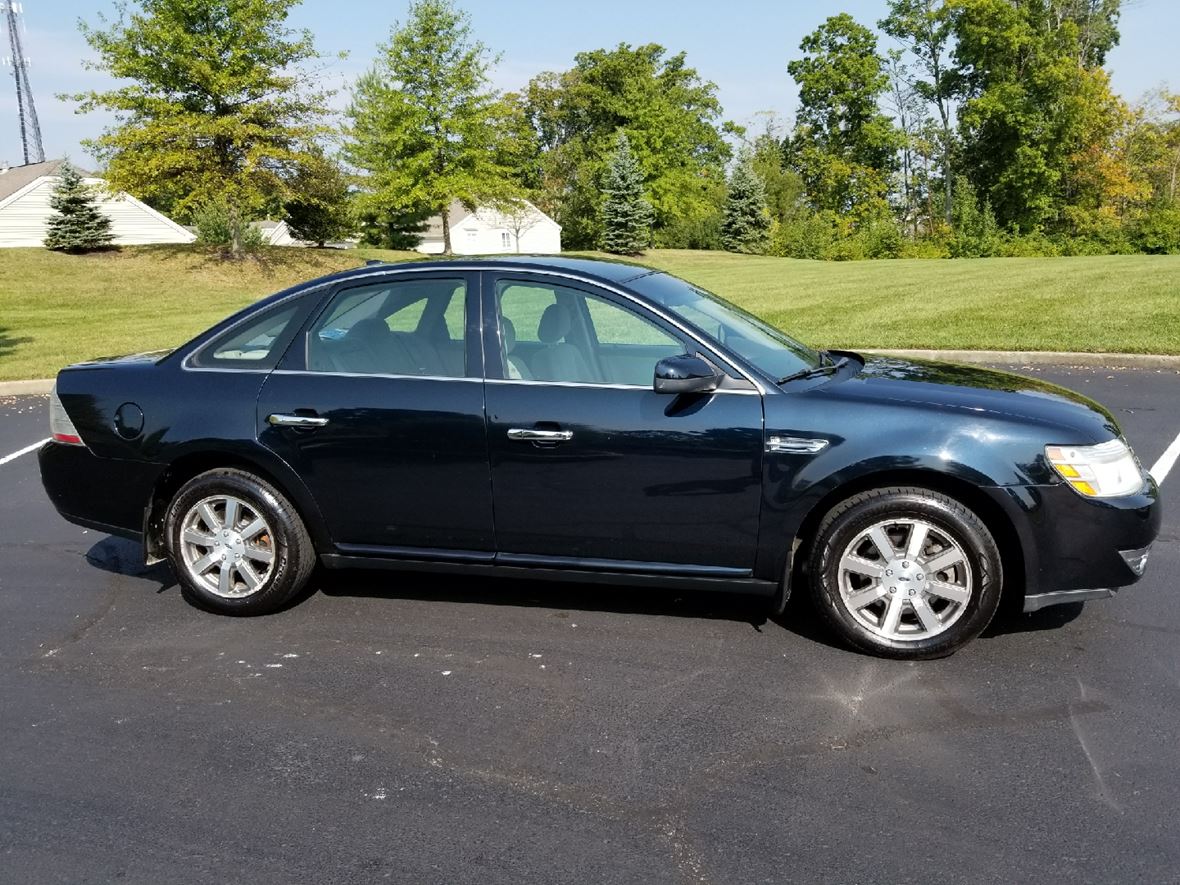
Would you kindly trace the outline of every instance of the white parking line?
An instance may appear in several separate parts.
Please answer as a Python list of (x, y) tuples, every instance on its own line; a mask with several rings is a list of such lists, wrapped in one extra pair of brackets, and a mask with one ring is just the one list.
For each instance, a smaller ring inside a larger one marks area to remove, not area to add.
[(45, 443), (49, 441), (48, 437), (32, 444), (10, 454), (0, 458), (0, 466), (1, 466), (22, 456), (38, 449)]
[(1180, 456), (1180, 435), (1179, 433), (1165, 451), (1150, 469), (1149, 472), (1158, 484), (1160, 485)]

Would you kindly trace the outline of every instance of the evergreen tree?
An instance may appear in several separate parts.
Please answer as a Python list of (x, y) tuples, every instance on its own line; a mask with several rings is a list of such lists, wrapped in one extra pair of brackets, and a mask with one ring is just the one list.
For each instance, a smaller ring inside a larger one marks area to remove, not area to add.
[(766, 196), (764, 184), (754, 169), (750, 152), (746, 150), (741, 153), (729, 179), (722, 231), (722, 241), (725, 249), (732, 252), (761, 253), (766, 247), (771, 221), (766, 206)]
[(54, 213), (48, 222), (44, 246), (49, 249), (73, 253), (99, 249), (109, 246), (114, 238), (111, 228), (111, 219), (100, 210), (97, 196), (84, 182), (78, 171), (69, 162), (63, 162), (58, 171), (60, 180), (49, 200)]
[(620, 130), (616, 139), (615, 149), (606, 173), (603, 191), (605, 198), (601, 211), (602, 234), (600, 246), (603, 250), (611, 253), (629, 255), (637, 254), (650, 244), (654, 213), (651, 205), (644, 195), (642, 174), (626, 134)]

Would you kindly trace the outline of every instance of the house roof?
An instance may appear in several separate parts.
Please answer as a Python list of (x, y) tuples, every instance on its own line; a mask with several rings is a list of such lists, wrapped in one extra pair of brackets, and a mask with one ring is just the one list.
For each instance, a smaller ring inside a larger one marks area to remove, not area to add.
[(64, 161), (60, 159), (14, 167), (0, 173), (0, 199), (4, 199), (42, 176), (54, 175)]
[[(453, 229), (473, 213), (460, 200), (454, 200), (451, 205), (448, 212), (449, 226)], [(442, 215), (435, 215), (426, 220), (426, 228), (420, 236), (424, 239), (442, 239), (443, 235)]]
[[(12, 167), (0, 172), (0, 200), (4, 199), (41, 177), (55, 175), (65, 160), (61, 158), (38, 163)], [(97, 177), (92, 173), (78, 168), (78, 172), (85, 178)]]

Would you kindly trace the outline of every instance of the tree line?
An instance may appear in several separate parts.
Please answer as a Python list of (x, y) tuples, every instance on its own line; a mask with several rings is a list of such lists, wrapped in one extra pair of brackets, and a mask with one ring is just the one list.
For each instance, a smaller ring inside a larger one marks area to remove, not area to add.
[(1180, 252), (1180, 95), (1162, 88), (1132, 105), (1113, 91), (1104, 63), (1118, 39), (1120, 0), (891, 0), (875, 29), (845, 13), (830, 16), (805, 38), (783, 69), (799, 88), (798, 108), (791, 122), (769, 115), (744, 126), (725, 119), (716, 88), (679, 54), (655, 43), (580, 51), (568, 70), (540, 73), (518, 92), (499, 93), (489, 79), (498, 57), (473, 32), (470, 17), (451, 0), (415, 0), (352, 88), (343, 115), (332, 114), (324, 76), (330, 61), (315, 48), (313, 34), (287, 26), (295, 0), (142, 0), (81, 30), (96, 55), (90, 66), (115, 78), (118, 86), (72, 95), (80, 111), (111, 110), (116, 122), (86, 146), (105, 167), (107, 180), (179, 220), (218, 230), (238, 248), (252, 218), (285, 217), (299, 237), (321, 244), (354, 233), (370, 244), (397, 248), (413, 244), (429, 215), (447, 216), (452, 201), (503, 209), (531, 200), (563, 225), (563, 247), (633, 253), (648, 247), (718, 249), (809, 258)]

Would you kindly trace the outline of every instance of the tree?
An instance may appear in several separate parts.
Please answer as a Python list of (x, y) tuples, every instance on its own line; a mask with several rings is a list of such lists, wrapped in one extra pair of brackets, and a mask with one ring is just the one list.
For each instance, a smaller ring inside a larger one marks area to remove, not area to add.
[(354, 223), (348, 179), (337, 163), (320, 150), (314, 149), (308, 151), (290, 185), (293, 196), (284, 204), (284, 215), (294, 237), (323, 247), (327, 242), (339, 239), (351, 233)]
[(771, 221), (766, 206), (766, 195), (763, 183), (753, 168), (753, 157), (747, 149), (741, 153), (729, 179), (722, 232), (723, 243), (726, 250), (734, 252), (761, 253), (766, 247)]
[(292, 31), (284, 25), (295, 0), (136, 0), (135, 6), (119, 3), (117, 21), (99, 20), (105, 28), (80, 24), (83, 36), (98, 57), (86, 65), (127, 84), (103, 91), (94, 90), (67, 97), (79, 102), (79, 112), (109, 111), (116, 121), (86, 147), (105, 165), (105, 176), (114, 190), (125, 190), (181, 220), (189, 220), (197, 207), (225, 196), (234, 218), (236, 252), (242, 226), (250, 217), (275, 208), (288, 196), (287, 175), (301, 158), (301, 148), (324, 132), (321, 122), (328, 93), (315, 89), (315, 76), (303, 64), (318, 57), (309, 31)]
[(578, 53), (572, 70), (544, 73), (530, 81), (523, 100), (539, 145), (540, 165), (538, 204), (563, 224), (563, 239), (569, 248), (593, 248), (601, 241), (602, 195), (599, 188), (614, 149), (617, 131), (626, 131), (655, 213), (654, 231), (657, 235), (675, 225), (694, 225), (719, 214), (724, 197), (725, 165), (731, 153), (722, 133), (729, 125), (720, 123), (721, 109), (713, 82), (704, 81), (682, 53), (672, 54), (658, 44), (635, 46), (624, 43), (613, 48)]
[(910, 85), (917, 94), (936, 108), (940, 125), (940, 171), (942, 175), (944, 215), (947, 225), (952, 223), (954, 170), (952, 163), (954, 144), (953, 124), (958, 72), (951, 59), (952, 7), (946, 0), (889, 0), (889, 15), (878, 23), (882, 31), (902, 44), (914, 59), (917, 67), (925, 76), (911, 80)]
[(1061, 226), (1069, 199), (1069, 183), (1074, 166), (1083, 159), (1104, 124), (1095, 125), (1101, 118), (1118, 116), (1099, 75), (1108, 50), (1117, 42), (1118, 0), (1030, 0), (1016, 4), (1010, 0), (954, 0), (953, 33), (964, 98), (958, 118), (964, 159), (963, 169), (979, 194), (988, 200), (1000, 225), (1025, 232)]
[(896, 168), (897, 135), (891, 120), (879, 110), (879, 103), (888, 86), (884, 60), (878, 52), (876, 36), (846, 13), (830, 17), (799, 44), (804, 56), (788, 63), (788, 71), (800, 88), (796, 130), (788, 150), (791, 165), (802, 175), (810, 202), (818, 210), (829, 210), (848, 215), (853, 221), (865, 221), (887, 212), (888, 175)]
[(414, 216), (426, 211), (442, 216), (445, 255), (452, 253), (449, 208), (456, 199), (471, 207), (488, 199), (512, 197), (518, 190), (515, 171), (505, 161), (516, 153), (504, 144), (513, 110), (489, 88), (488, 73), (492, 60), (485, 45), (472, 37), (470, 17), (447, 0), (417, 0), (410, 5), (406, 24), (394, 27), (388, 43), (380, 46), (378, 60), (357, 82), (349, 109), (345, 157), (365, 175), (358, 201), (362, 211), (377, 215)]
[(477, 213), (489, 226), (507, 228), (512, 235), (516, 253), (521, 253), (521, 237), (544, 220), (532, 204), (522, 199), (514, 199), (500, 202), (486, 209), (482, 209)]
[(650, 243), (654, 212), (644, 195), (643, 176), (632, 150), (628, 136), (622, 130), (617, 135), (615, 147), (602, 187), (604, 198), (601, 213), (602, 238), (599, 245), (604, 251), (626, 255), (640, 254)]
[(75, 253), (99, 249), (109, 246), (114, 238), (109, 217), (102, 212), (96, 195), (84, 182), (79, 172), (68, 162), (63, 162), (58, 170), (59, 181), (49, 201), (54, 213), (49, 219), (44, 244), (47, 249)]

